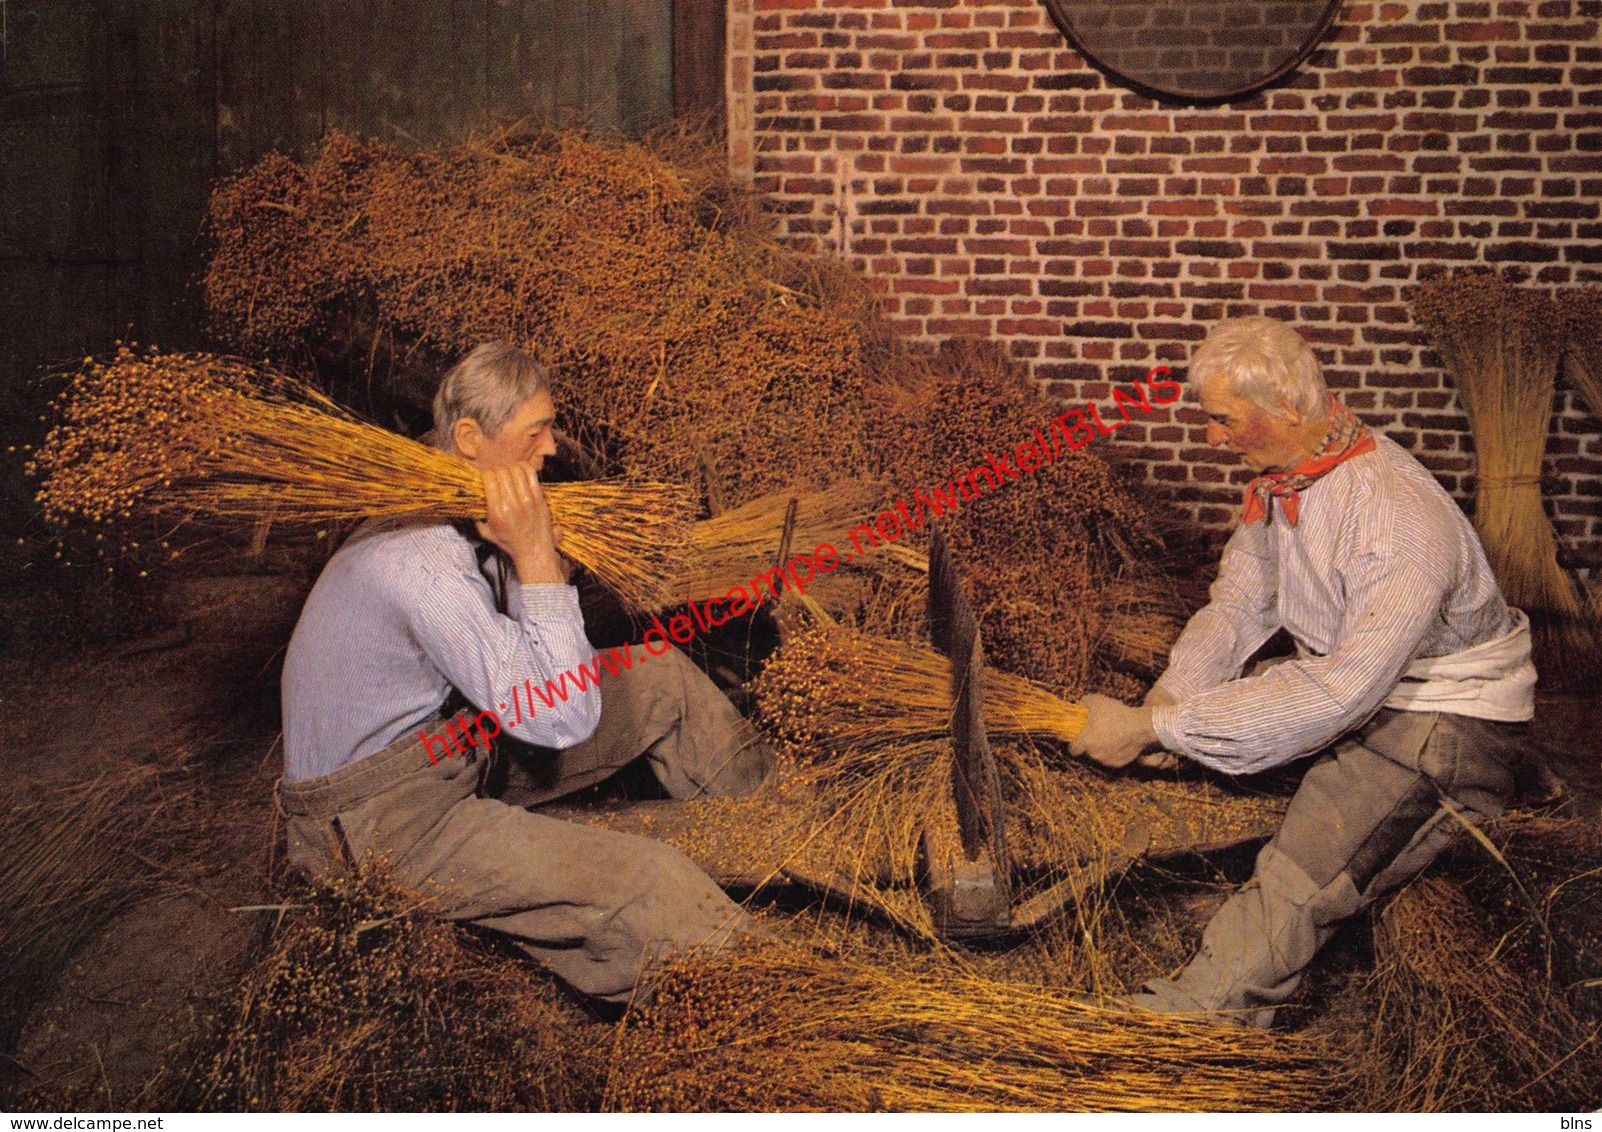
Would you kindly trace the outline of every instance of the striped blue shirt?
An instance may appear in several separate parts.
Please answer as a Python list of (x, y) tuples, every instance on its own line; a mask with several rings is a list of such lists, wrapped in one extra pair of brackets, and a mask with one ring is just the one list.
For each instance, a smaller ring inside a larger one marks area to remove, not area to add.
[[(1390, 439), (1376, 435), (1376, 450), (1344, 461), (1301, 493), (1299, 524), (1290, 526), (1276, 498), (1268, 520), (1239, 528), (1228, 541), (1208, 604), (1191, 618), (1171, 652), (1169, 666), (1157, 684), (1177, 702), (1153, 711), (1153, 727), (1165, 748), (1232, 775), (1263, 770), (1321, 749), (1363, 722), (1388, 701), (1416, 660), (1457, 655), (1503, 638), (1525, 651), (1512, 663), (1485, 663), (1489, 694), (1442, 710), (1499, 719), (1529, 719), (1534, 681), (1523, 618), (1506, 604), (1470, 522), (1424, 467)], [(1253, 677), (1240, 677), (1245, 661), (1282, 626), (1297, 643), (1299, 656)]]
[[(411, 524), (368, 522), (331, 558), (307, 599), (288, 648), (282, 678), (285, 778), (299, 780), (320, 776), (375, 753), (434, 719), (453, 686), (480, 710), (493, 710), (508, 724), (520, 714), (511, 708), (510, 695), (531, 680), (535, 689), (595, 655), (586, 637), (575, 588), (559, 584), (518, 584), (511, 574), (506, 615), (497, 612), (488, 572), (494, 569), (493, 559), (481, 570), (469, 541), (449, 523)], [(593, 685), (539, 710), (508, 730), (515, 737), (540, 746), (563, 749), (587, 739), (600, 721), (600, 691)]]

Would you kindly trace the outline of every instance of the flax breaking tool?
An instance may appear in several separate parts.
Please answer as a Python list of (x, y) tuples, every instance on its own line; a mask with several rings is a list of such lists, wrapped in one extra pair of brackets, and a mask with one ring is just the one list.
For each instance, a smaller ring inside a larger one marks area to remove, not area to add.
[[(933, 646), (949, 658), (953, 708), (951, 738), (953, 747), (952, 812), (930, 814), (920, 837), (920, 884), (939, 934), (953, 940), (975, 940), (1015, 934), (1035, 928), (1066, 912), (1089, 876), (1064, 877), (1032, 897), (1014, 905), (1000, 775), (985, 729), (983, 715), (983, 651), (980, 631), (951, 548), (939, 526), (933, 524), (930, 554), (927, 620)], [(1146, 849), (1144, 830), (1132, 830), (1116, 861), (1107, 862), (1094, 872), (1120, 872)]]

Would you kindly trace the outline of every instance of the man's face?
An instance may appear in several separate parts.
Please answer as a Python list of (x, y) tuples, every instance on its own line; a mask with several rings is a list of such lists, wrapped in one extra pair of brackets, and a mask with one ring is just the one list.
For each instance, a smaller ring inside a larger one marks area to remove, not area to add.
[(554, 400), (548, 392), (542, 392), (524, 401), (501, 429), (492, 436), (486, 436), (473, 420), (458, 422), (456, 445), (458, 452), (482, 471), (503, 467), (522, 462), (531, 463), (536, 471), (542, 470), (544, 459), (558, 451), (552, 431), (555, 418)]
[(1296, 464), (1302, 455), (1302, 416), (1287, 402), (1280, 403), (1283, 415), (1268, 412), (1252, 401), (1230, 390), (1223, 376), (1216, 376), (1202, 383), (1199, 390), (1200, 405), (1208, 417), (1206, 442), (1215, 447), (1225, 447), (1241, 456), (1248, 466), (1258, 472), (1283, 470)]

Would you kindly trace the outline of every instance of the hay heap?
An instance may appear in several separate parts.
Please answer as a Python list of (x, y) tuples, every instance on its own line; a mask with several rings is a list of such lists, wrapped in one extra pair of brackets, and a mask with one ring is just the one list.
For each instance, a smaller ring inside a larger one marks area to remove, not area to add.
[[(238, 520), (307, 524), (363, 518), (485, 517), (484, 483), (474, 467), (457, 457), (361, 420), (311, 386), (249, 361), (208, 355), (137, 354), (126, 346), (110, 362), (86, 361), (56, 404), (58, 420), (27, 470), (43, 480), (37, 497), (47, 517), (63, 524), (79, 518), (99, 524), (154, 512), (185, 520)], [(563, 552), (592, 569), (626, 604), (655, 609), (678, 598), (667, 579), (689, 569), (688, 539), (693, 503), (685, 489), (638, 481), (594, 481), (547, 488), (553, 518), (564, 528)]]
[(219, 1034), (201, 1038), (202, 1059), (173, 1108), (189, 1111), (569, 1111), (594, 1107), (610, 1032), (569, 999), (548, 976), (428, 915), (426, 899), (395, 887), (381, 863), (368, 859), (354, 873), (290, 890), (263, 954), (231, 997), (232, 1012)]
[(1514, 287), (1495, 274), (1483, 273), (1444, 278), (1421, 287), (1413, 309), (1454, 379), (1474, 436), (1477, 458), (1475, 524), (1495, 574), (1509, 603), (1529, 613), (1535, 633), (1536, 666), (1548, 684), (1587, 677), (1602, 665), (1602, 655), (1573, 580), (1557, 563), (1555, 534), (1542, 504), (1541, 481), (1556, 376), (1563, 349), (1563, 322), (1552, 300), (1536, 292)]
[(572, 131), (493, 139), (414, 153), (333, 133), (318, 156), (304, 165), (274, 155), (215, 191), (209, 213), (216, 248), (205, 281), (213, 329), (237, 350), (255, 354), (327, 351), (331, 341), (351, 340), (372, 365), (381, 358), (438, 367), (488, 338), (514, 341), (557, 370), (565, 427), (644, 477), (704, 488), (716, 511), (785, 488), (817, 488), (858, 475), (864, 460), (854, 421), (861, 397), (864, 333), (857, 302), (822, 301), (836, 284), (716, 206), (701, 180), (637, 145), (607, 145)]
[(603, 1106), (610, 1111), (1181, 1111), (1302, 1110), (1328, 1106), (1343, 1075), (1318, 1044), (1282, 1034), (1214, 1027), (1163, 1016), (1121, 1013), (1081, 1004), (1061, 990), (984, 979), (953, 966), (926, 963), (899, 969), (822, 958), (788, 947), (770, 946), (680, 963), (663, 977), (652, 1005), (623, 1023)]

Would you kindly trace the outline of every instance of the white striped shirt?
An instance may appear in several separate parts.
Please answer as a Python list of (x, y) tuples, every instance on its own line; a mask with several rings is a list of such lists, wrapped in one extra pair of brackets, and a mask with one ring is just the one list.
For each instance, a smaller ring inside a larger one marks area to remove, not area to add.
[[(1232, 775), (1264, 770), (1321, 749), (1366, 720), (1388, 700), (1414, 659), (1450, 656), (1521, 630), (1522, 618), (1505, 603), (1476, 534), (1462, 512), (1429, 473), (1394, 441), (1376, 435), (1376, 450), (1344, 461), (1301, 493), (1299, 524), (1290, 526), (1276, 498), (1268, 520), (1239, 528), (1228, 541), (1208, 605), (1193, 616), (1171, 651), (1169, 667), (1157, 684), (1176, 701), (1153, 711), (1153, 727), (1165, 748)], [(1439, 709), (1494, 718), (1530, 718), (1534, 669), (1524, 656), (1513, 679), (1501, 682), (1502, 703)], [(1299, 657), (1252, 677), (1239, 676), (1246, 661), (1280, 626), (1297, 642)]]
[[(285, 778), (297, 780), (320, 776), (377, 752), (435, 718), (453, 686), (480, 710), (492, 710), (507, 724), (522, 712), (510, 710), (509, 695), (530, 680), (535, 688), (595, 656), (585, 634), (576, 589), (564, 584), (518, 584), (511, 575), (506, 616), (496, 611), (492, 587), (467, 540), (449, 523), (397, 525), (370, 521), (331, 558), (306, 601), (288, 648), (282, 678)], [(509, 728), (509, 734), (534, 745), (562, 749), (588, 739), (600, 719), (600, 690), (592, 684)]]

